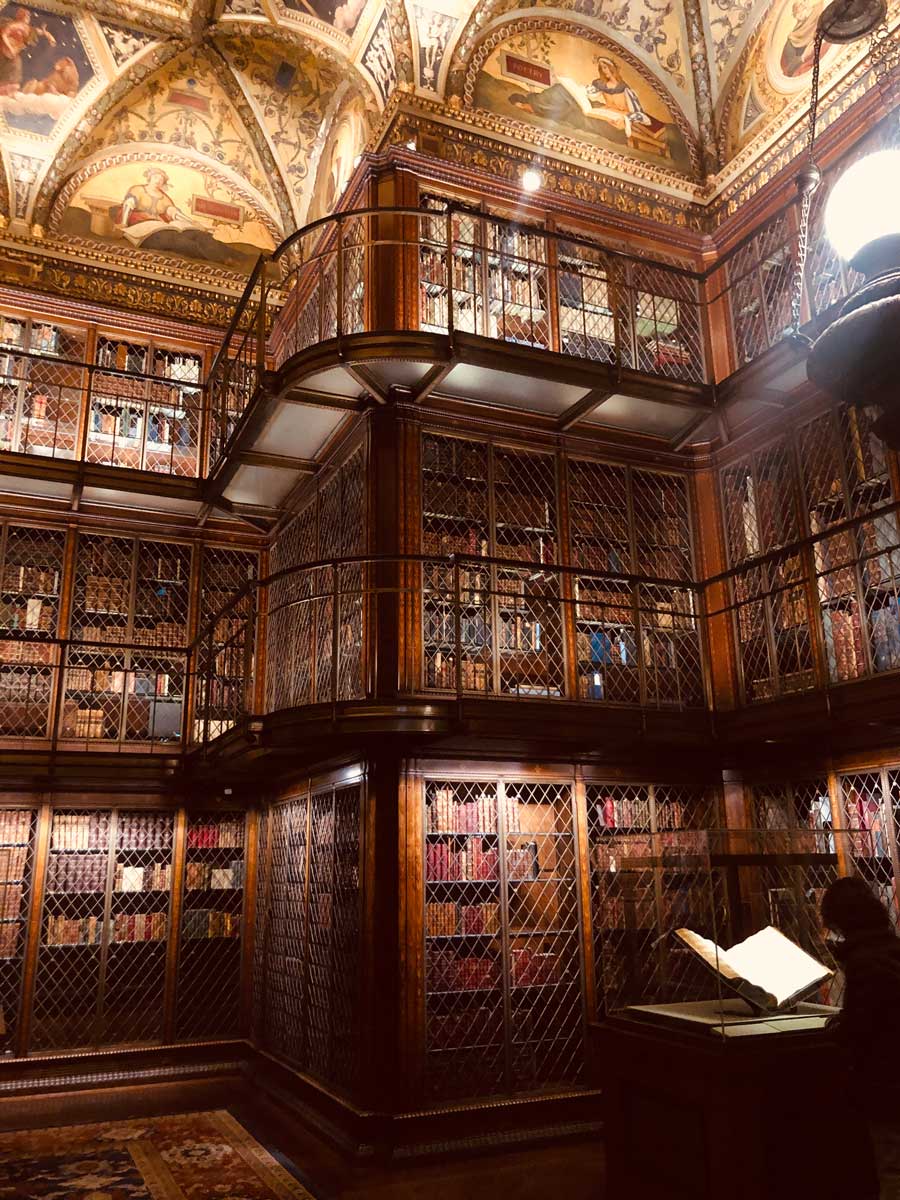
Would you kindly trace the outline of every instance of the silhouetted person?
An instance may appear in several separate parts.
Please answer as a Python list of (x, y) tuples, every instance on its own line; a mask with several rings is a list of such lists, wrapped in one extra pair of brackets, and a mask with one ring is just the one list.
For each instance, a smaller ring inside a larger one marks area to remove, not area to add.
[(900, 942), (887, 911), (864, 881), (855, 876), (834, 881), (824, 893), (821, 910), (823, 924), (842, 939), (833, 944), (834, 954), (846, 977), (843, 1009), (829, 1027), (847, 1053), (851, 1083), (850, 1103), (868, 1122), (879, 1180), (881, 1200), (900, 1200)]

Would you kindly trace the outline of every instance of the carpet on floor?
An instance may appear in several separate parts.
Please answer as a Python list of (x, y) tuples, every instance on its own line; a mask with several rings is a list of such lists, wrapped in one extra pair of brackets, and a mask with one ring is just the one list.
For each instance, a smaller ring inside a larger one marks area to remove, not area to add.
[(225, 1110), (0, 1134), (0, 1199), (19, 1200), (313, 1200), (312, 1195)]

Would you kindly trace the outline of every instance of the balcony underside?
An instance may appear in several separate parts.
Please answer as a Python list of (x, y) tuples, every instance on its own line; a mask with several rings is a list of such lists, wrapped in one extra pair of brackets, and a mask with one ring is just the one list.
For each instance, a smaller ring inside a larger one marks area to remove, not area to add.
[(317, 463), (344, 423), (365, 408), (385, 402), (391, 393), (410, 403), (471, 411), (473, 406), (490, 407), (492, 418), (560, 434), (574, 428), (610, 440), (654, 437), (662, 450), (677, 450), (699, 433), (714, 405), (709, 385), (689, 384), (548, 351), (460, 332), (451, 336), (425, 332), (355, 334), (319, 343), (289, 359), (279, 371), (267, 373), (207, 485), (207, 499), (246, 510), (275, 511)]

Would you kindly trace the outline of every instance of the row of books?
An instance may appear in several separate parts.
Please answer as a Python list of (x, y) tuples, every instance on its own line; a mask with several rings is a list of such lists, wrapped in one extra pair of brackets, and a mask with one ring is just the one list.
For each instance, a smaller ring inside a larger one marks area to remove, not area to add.
[(102, 917), (94, 916), (75, 918), (50, 914), (46, 919), (44, 945), (97, 945), (101, 942), (103, 924)]
[(428, 832), (493, 833), (498, 831), (498, 806), (502, 806), (505, 828), (508, 833), (520, 832), (520, 818), (518, 801), (514, 794), (504, 793), (502, 799), (492, 792), (481, 792), (475, 797), (462, 800), (457, 799), (453, 786), (448, 784), (437, 787), (426, 803), (426, 819)]
[(58, 595), (60, 582), (60, 570), (30, 565), (8, 563), (3, 567), (2, 580), (2, 592), (34, 595)]
[[(457, 685), (457, 672), (454, 658), (439, 650), (426, 662), (426, 686), (446, 690), (454, 690)], [(490, 662), (484, 660), (465, 657), (461, 663), (462, 687), (467, 691), (489, 692), (493, 684), (493, 674)]]
[(54, 816), (51, 838), (51, 850), (72, 850), (103, 849), (107, 848), (109, 828), (109, 816), (103, 813), (79, 814), (56, 812)]
[(66, 693), (107, 693), (162, 697), (169, 696), (175, 689), (172, 673), (164, 669), (152, 670), (146, 667), (138, 667), (127, 670), (104, 667), (85, 667), (71, 666), (66, 673)]
[(595, 802), (594, 809), (596, 823), (604, 828), (611, 829), (619, 827), (646, 827), (649, 831), (651, 813), (649, 797), (643, 796), (617, 796), (608, 794)]
[(476, 990), (500, 987), (500, 963), (496, 957), (478, 956), (467, 954), (458, 954), (451, 950), (433, 950), (428, 954), (426, 966), (426, 985), (428, 993)]
[(168, 914), (165, 910), (148, 913), (116, 913), (111, 920), (111, 940), (117, 943), (128, 943), (148, 941), (165, 941), (168, 930)]
[(146, 436), (148, 443), (160, 446), (172, 446), (182, 449), (190, 449), (194, 443), (190, 421), (183, 416), (183, 403), (185, 398), (180, 388), (172, 386), (166, 398), (170, 411), (151, 408), (146, 412), (143, 404), (133, 408), (131, 397), (103, 396), (94, 395), (89, 433), (99, 434), (105, 437), (135, 440), (141, 439), (144, 434), (144, 423), (146, 418)]
[(54, 652), (54, 647), (51, 643), (20, 641), (9, 639), (5, 639), (0, 642), (0, 660), (4, 664), (15, 665), (47, 666), (53, 664)]
[(167, 849), (171, 846), (173, 821), (169, 814), (159, 813), (147, 813), (119, 812), (117, 822), (117, 847), (140, 850), (149, 849)]
[(0, 847), (0, 882), (17, 882), (24, 879), (28, 856), (28, 845), (13, 845)]
[(244, 821), (239, 818), (230, 818), (213, 822), (203, 823), (191, 823), (188, 828), (187, 843), (189, 847), (218, 848), (239, 848), (243, 847), (244, 831)]
[(107, 874), (107, 858), (105, 852), (94, 854), (79, 854), (55, 853), (50, 856), (47, 868), (47, 888), (49, 892), (63, 893), (82, 892), (101, 892), (105, 890)]
[(0, 810), (0, 847), (6, 847), (26, 844), (30, 839), (33, 814), (30, 810)]
[(31, 597), (21, 601), (0, 603), (0, 624), (7, 629), (48, 632), (53, 632), (56, 624), (56, 604), (55, 599), (49, 602), (39, 597)]
[[(482, 837), (475, 835), (469, 837), (461, 848), (444, 842), (426, 844), (426, 882), (466, 881), (471, 882), (499, 880), (499, 849), (493, 840), (486, 844)], [(539, 874), (536, 843), (531, 843), (526, 846), (512, 847), (507, 850), (507, 878), (511, 880), (535, 880)]]
[(15, 919), (20, 916), (24, 891), (24, 883), (14, 883), (0, 884), (0, 919)]
[(204, 862), (187, 862), (186, 867), (186, 887), (191, 890), (222, 890), (237, 889), (243, 887), (243, 863), (238, 860), (234, 860), (226, 867), (214, 867)]
[(0, 960), (14, 958), (19, 950), (21, 925), (19, 921), (0, 923)]
[(183, 926), (185, 937), (191, 939), (236, 938), (240, 936), (241, 914), (207, 909), (185, 910)]
[(88, 610), (127, 613), (130, 594), (130, 581), (117, 577), (90, 573), (85, 578), (83, 591), (82, 606)]
[(158, 621), (152, 625), (144, 627), (137, 626), (127, 638), (122, 625), (103, 626), (92, 624), (84, 624), (80, 626), (80, 639), (86, 643), (107, 643), (120, 644), (125, 641), (138, 645), (153, 647), (183, 646), (186, 640), (184, 623), (180, 621)]
[(528, 947), (510, 949), (510, 974), (512, 987), (519, 987), (545, 985), (559, 982), (561, 975), (561, 967), (559, 955), (555, 953), (534, 950)]
[(114, 891), (121, 892), (168, 891), (171, 883), (171, 863), (156, 863), (145, 866), (138, 866), (116, 863), (114, 877)]
[(485, 846), (481, 837), (470, 838), (461, 849), (444, 842), (426, 844), (426, 882), (457, 881), (495, 881), (499, 879), (499, 851), (495, 842)]
[(494, 935), (500, 933), (500, 909), (497, 903), (464, 904), (448, 902), (434, 902), (426, 904), (426, 936), (449, 936), (463, 934), (485, 934)]

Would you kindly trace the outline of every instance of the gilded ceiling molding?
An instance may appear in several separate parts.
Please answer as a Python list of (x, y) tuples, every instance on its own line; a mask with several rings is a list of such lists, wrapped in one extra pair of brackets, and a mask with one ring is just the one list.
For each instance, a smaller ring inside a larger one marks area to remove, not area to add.
[[(270, 7), (279, 28), (310, 35), (314, 41), (328, 47), (348, 61), (350, 60), (350, 48), (353, 39), (347, 33), (337, 30), (334, 26), (310, 13), (303, 13), (286, 5), (279, 0), (271, 0)], [(230, 13), (224, 13), (219, 24), (230, 26), (243, 20), (243, 15), (235, 17)]]
[(35, 262), (33, 249), (18, 249), (3, 244), (0, 254), (4, 260), (8, 259), (32, 270), (32, 285), (44, 292), (111, 306), (219, 327), (227, 326), (235, 310), (237, 295), (233, 298), (167, 281), (165, 285), (122, 275), (99, 267), (62, 261), (45, 257)]
[[(362, 87), (373, 105), (378, 104), (378, 97), (369, 78), (348, 55), (348, 40), (345, 35), (340, 35), (342, 40), (336, 45), (330, 40), (321, 40), (316, 36), (308, 37), (309, 47), (298, 41), (298, 28), (275, 25), (264, 25), (245, 16), (227, 16), (218, 22), (215, 34), (242, 36), (251, 40), (259, 38), (263, 32), (265, 39), (276, 44), (285, 52), (285, 56), (296, 58), (299, 52), (311, 49), (341, 73), (350, 71)], [(322, 21), (317, 21), (316, 25), (324, 25)]]
[(688, 82), (680, 46), (662, 35), (663, 24), (673, 8), (671, 3), (655, 4), (624, 1), (615, 9), (605, 0), (558, 0), (549, 6), (526, 4), (526, 0), (483, 0), (475, 5), (454, 47), (447, 77), (446, 95), (461, 95), (465, 76), (474, 48), (495, 20), (512, 13), (524, 17), (536, 15), (536, 11), (569, 12), (586, 28), (629, 43), (632, 54), (641, 59), (635, 50), (643, 51), (648, 69), (666, 74), (686, 98)]
[(290, 193), (279, 163), (259, 123), (259, 119), (232, 70), (230, 63), (213, 41), (204, 47), (212, 73), (233, 105), (248, 135), (252, 145), (264, 166), (277, 203), (282, 227), (285, 231), (291, 230), (296, 219)]
[(620, 43), (576, 21), (521, 14), (516, 20), (499, 24), (477, 45), (466, 70), (461, 100), (461, 106), (469, 122), (519, 140), (531, 141), (550, 152), (582, 157), (588, 152), (600, 171), (617, 170), (662, 186), (683, 188), (687, 177), (660, 166), (652, 166), (636, 158), (596, 147), (564, 134), (549, 134), (518, 121), (477, 108), (475, 104), (476, 80), (483, 65), (497, 47), (526, 30), (540, 32), (557, 32), (580, 37), (616, 54), (645, 81), (671, 115), (683, 137), (696, 175), (701, 173), (701, 154), (696, 133), (681, 107), (655, 74)]
[[(431, 157), (438, 171), (447, 163), (479, 176), (489, 175), (493, 179), (505, 181), (518, 192), (523, 167), (532, 162), (533, 154), (526, 148), (502, 143), (488, 134), (446, 123), (447, 119), (436, 104), (430, 116), (424, 112), (403, 110), (392, 122), (384, 140), (385, 147), (403, 147), (411, 140), (416, 140), (419, 153)], [(703, 210), (696, 203), (655, 192), (627, 180), (602, 176), (592, 168), (545, 158), (542, 162), (542, 191), (558, 196), (562, 204), (567, 200), (604, 209), (613, 224), (617, 213), (695, 233), (707, 232)], [(684, 265), (684, 257), (674, 261)], [(416, 109), (424, 106), (417, 100)]]
[(183, 39), (186, 35), (185, 6), (180, 3), (161, 3), (156, 0), (131, 0), (126, 5), (119, 0), (90, 0), (89, 8), (75, 10), (70, 6), (67, 11), (71, 13), (75, 11), (103, 20), (107, 19), (120, 26), (133, 26), (139, 30), (156, 34), (163, 38), (179, 37)]
[(83, 114), (72, 133), (58, 149), (40, 184), (40, 188), (34, 200), (32, 220), (40, 226), (46, 225), (53, 196), (73, 163), (77, 162), (85, 146), (102, 120), (131, 92), (156, 72), (177, 57), (185, 48), (183, 42), (171, 41), (158, 44), (130, 63), (127, 71), (110, 85)]
[(387, 0), (386, 5), (390, 26), (398, 81), (401, 85), (406, 85), (404, 90), (411, 90), (416, 80), (413, 65), (413, 44), (404, 0)]
[(721, 167), (721, 157), (714, 112), (712, 82), (700, 0), (684, 0), (684, 13), (698, 122), (703, 172), (706, 176), (714, 175)]

